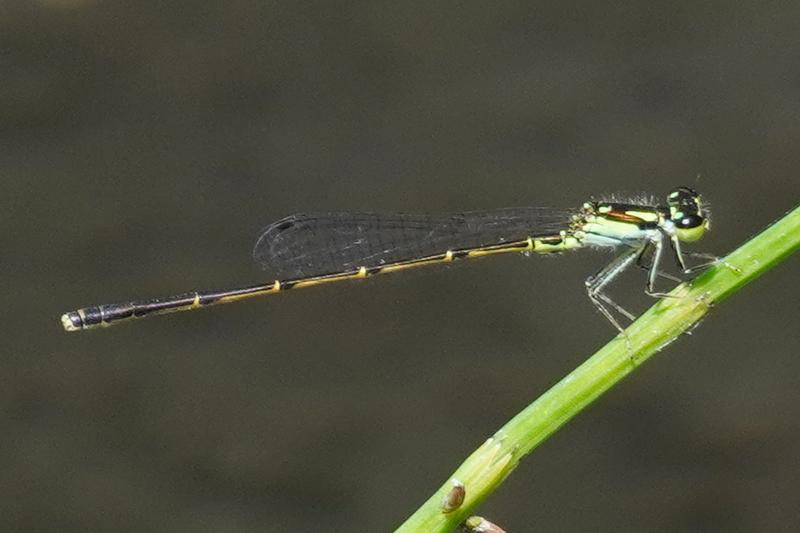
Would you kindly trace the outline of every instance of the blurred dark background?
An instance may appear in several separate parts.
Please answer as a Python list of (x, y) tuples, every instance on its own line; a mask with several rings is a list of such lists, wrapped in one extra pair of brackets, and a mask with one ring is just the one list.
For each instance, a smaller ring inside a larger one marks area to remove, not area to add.
[[(342, 286), (332, 286), (85, 333), (64, 334), (58, 316), (77, 307), (272, 279), (250, 263), (249, 254), (259, 227), (295, 211), (348, 210), (435, 212), (526, 205), (576, 206), (594, 195), (646, 191), (662, 197), (675, 185), (695, 186), (714, 204), (713, 231), (695, 248), (722, 255), (797, 204), (800, 193), (800, 4), (796, 2), (245, 2), (0, 1), (0, 151), (3, 323), (0, 434), (0, 529), (4, 531), (390, 531), (400, 524), (486, 437), (615, 334), (585, 298), (582, 280), (608, 261), (608, 255), (590, 251), (556, 259), (507, 257)], [(784, 531), (800, 529), (800, 391), (798, 259), (793, 258), (718, 308), (694, 333), (674, 344), (541, 446), (478, 511), (514, 531)], [(650, 305), (637, 272), (615, 286), (616, 298), (638, 312)]]

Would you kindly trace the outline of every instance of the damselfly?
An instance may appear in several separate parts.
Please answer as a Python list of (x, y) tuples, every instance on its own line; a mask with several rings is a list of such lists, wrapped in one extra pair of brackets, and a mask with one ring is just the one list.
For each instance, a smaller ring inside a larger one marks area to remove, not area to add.
[[(255, 259), (276, 273), (277, 279), (268, 283), (217, 291), (195, 291), (165, 298), (86, 307), (62, 315), (62, 323), (67, 332), (109, 325), (129, 319), (193, 309), (337, 281), (369, 278), (373, 276), (428, 265), (511, 252), (552, 254), (589, 247), (622, 249), (614, 260), (585, 282), (589, 299), (619, 331), (623, 329), (612, 310), (632, 321), (635, 317), (606, 295), (603, 288), (633, 263), (647, 270), (646, 294), (658, 297), (666, 295), (655, 290), (657, 276), (678, 280), (658, 270), (668, 246), (682, 271), (689, 273), (680, 244), (699, 240), (709, 228), (708, 212), (698, 193), (688, 187), (678, 187), (667, 196), (666, 205), (660, 206), (654, 202), (626, 203), (611, 201), (590, 201), (572, 210), (536, 207), (476, 211), (445, 215), (349, 213), (297, 214), (282, 219), (266, 227), (258, 238), (253, 253)], [(648, 251), (652, 251), (649, 265), (644, 264)]]

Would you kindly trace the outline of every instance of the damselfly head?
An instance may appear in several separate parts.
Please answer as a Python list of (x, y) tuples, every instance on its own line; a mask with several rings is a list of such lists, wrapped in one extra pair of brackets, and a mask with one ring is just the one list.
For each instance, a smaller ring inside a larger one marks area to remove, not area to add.
[(670, 219), (674, 223), (677, 238), (681, 241), (688, 242), (699, 240), (710, 227), (707, 210), (703, 207), (699, 193), (688, 187), (679, 187), (671, 192), (667, 197), (667, 203), (670, 213)]

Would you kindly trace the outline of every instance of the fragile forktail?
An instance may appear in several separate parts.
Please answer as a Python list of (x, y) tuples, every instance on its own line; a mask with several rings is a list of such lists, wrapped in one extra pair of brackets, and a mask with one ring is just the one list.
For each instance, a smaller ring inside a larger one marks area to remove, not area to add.
[[(427, 265), (510, 252), (550, 254), (589, 247), (622, 249), (615, 259), (585, 282), (589, 299), (618, 330), (623, 330), (612, 310), (631, 320), (636, 318), (602, 291), (613, 279), (634, 263), (648, 271), (645, 293), (657, 297), (666, 296), (654, 290), (657, 276), (681, 281), (658, 270), (668, 245), (681, 270), (686, 274), (697, 267), (687, 269), (680, 243), (699, 240), (709, 228), (708, 212), (698, 193), (688, 187), (679, 187), (668, 194), (664, 207), (653, 202), (631, 203), (591, 201), (573, 210), (536, 207), (476, 211), (445, 215), (349, 213), (297, 214), (282, 219), (266, 227), (258, 238), (253, 252), (254, 258), (277, 273), (277, 280), (245, 287), (215, 291), (196, 291), (169, 297), (87, 307), (64, 314), (61, 319), (65, 330), (74, 331), (115, 324), (129, 319), (193, 309), (342, 280), (360, 279)], [(653, 252), (649, 266), (643, 263), (649, 249)]]

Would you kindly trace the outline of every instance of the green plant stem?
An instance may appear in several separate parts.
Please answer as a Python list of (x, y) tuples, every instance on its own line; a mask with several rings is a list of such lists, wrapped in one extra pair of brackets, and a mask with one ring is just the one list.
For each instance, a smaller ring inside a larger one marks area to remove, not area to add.
[[(682, 284), (670, 293), (671, 297), (661, 299), (630, 326), (624, 334), (616, 337), (516, 416), (475, 451), (453, 474), (397, 531), (430, 533), (451, 531), (471, 514), (476, 506), (490, 494), (518, 464), (521, 459), (594, 400), (652, 356), (695, 325), (717, 304), (785, 259), (800, 247), (800, 206), (743, 245), (691, 282)], [(453, 479), (463, 484), (465, 491), (463, 503), (455, 509), (441, 507), (443, 499), (453, 488)]]

